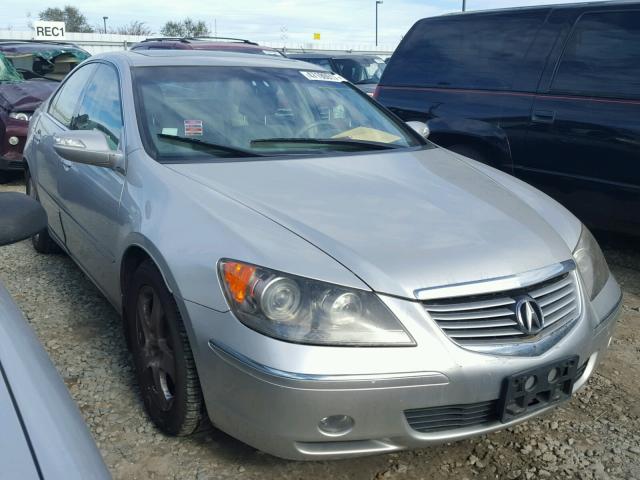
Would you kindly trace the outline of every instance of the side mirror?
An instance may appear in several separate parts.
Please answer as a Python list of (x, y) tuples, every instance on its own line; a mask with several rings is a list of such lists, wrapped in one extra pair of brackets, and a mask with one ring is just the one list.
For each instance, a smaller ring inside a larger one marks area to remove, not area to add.
[(54, 143), (53, 147), (60, 157), (73, 162), (91, 165), (113, 169), (115, 169), (123, 162), (123, 155), (110, 149), (106, 136), (103, 133), (96, 130), (75, 130), (66, 132), (54, 136)]
[(0, 195), (0, 245), (5, 245), (12, 244), (30, 237), (47, 228), (47, 218), (46, 213), (40, 204), (32, 198), (24, 194), (15, 192), (2, 192)]
[(426, 139), (429, 137), (430, 133), (429, 127), (426, 123), (418, 121), (410, 121), (406, 122), (407, 127), (408, 126), (416, 132), (422, 137)]

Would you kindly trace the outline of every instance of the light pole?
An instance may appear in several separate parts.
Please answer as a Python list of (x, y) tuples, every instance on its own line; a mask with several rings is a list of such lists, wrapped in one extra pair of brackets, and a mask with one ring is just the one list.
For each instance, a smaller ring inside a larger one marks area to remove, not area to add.
[(378, 6), (382, 4), (383, 4), (383, 0), (376, 0), (376, 6), (375, 25), (375, 45), (378, 46)]
[(462, 0), (462, 10), (463, 12), (466, 11), (466, 0)]
[(103, 16), (104, 31), (105, 35), (107, 33), (106, 20), (110, 17), (106, 16)]

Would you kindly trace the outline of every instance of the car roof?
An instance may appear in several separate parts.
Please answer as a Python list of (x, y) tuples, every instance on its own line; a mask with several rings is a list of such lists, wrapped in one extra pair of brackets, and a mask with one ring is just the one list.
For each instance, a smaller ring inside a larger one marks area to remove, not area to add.
[(28, 52), (41, 51), (48, 48), (51, 49), (60, 49), (71, 48), (84, 51), (82, 48), (70, 42), (31, 40), (22, 40), (0, 39), (0, 51), (7, 50)]
[(636, 0), (606, 0), (604, 1), (591, 1), (557, 4), (544, 4), (528, 6), (513, 7), (471, 11), (463, 12), (454, 12), (434, 17), (428, 17), (421, 20), (426, 20), (445, 17), (480, 15), (488, 13), (505, 13), (523, 11), (572, 9), (587, 8), (594, 8), (608, 6), (640, 5), (640, 1)]
[(338, 59), (359, 58), (368, 58), (378, 56), (377, 54), (346, 53), (333, 54), (323, 53), (292, 53), (287, 55), (291, 58), (307, 58), (311, 59), (316, 58)]
[(238, 52), (207, 50), (180, 50), (162, 49), (154, 50), (140, 49), (138, 50), (122, 51), (105, 53), (93, 56), (92, 60), (104, 59), (117, 63), (123, 63), (131, 67), (156, 66), (230, 66), (266, 68), (295, 68), (307, 70), (324, 71), (321, 67), (281, 56), (259, 55)]
[(247, 44), (257, 46), (258, 44), (249, 40), (231, 37), (206, 36), (192, 37), (186, 36), (184, 37), (151, 37), (141, 41), (140, 44), (156, 42), (177, 42), (190, 44), (192, 43), (205, 42), (209, 42), (218, 43), (216, 42)]
[(222, 50), (226, 49), (258, 51), (262, 50), (278, 52), (275, 48), (259, 45), (258, 43), (243, 39), (228, 37), (156, 37), (154, 38), (148, 38), (132, 46), (131, 50), (144, 49), (155, 49), (161, 46), (161, 48), (174, 48), (183, 50), (196, 49), (200, 49), (204, 50), (211, 49), (213, 50), (218, 49)]

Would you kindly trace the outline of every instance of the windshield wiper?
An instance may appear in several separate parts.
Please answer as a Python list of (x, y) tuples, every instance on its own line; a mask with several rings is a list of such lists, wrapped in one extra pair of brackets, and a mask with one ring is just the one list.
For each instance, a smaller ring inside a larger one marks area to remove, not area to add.
[(216, 150), (232, 154), (239, 157), (262, 157), (263, 155), (247, 150), (226, 145), (203, 141), (199, 139), (159, 133), (157, 135), (159, 138), (180, 143), (189, 144), (204, 150)]
[(282, 143), (285, 144), (301, 144), (338, 146), (357, 147), (361, 149), (368, 149), (381, 150), (401, 148), (402, 146), (379, 142), (349, 139), (330, 138), (269, 138), (265, 139), (256, 139), (251, 141), (251, 146), (257, 146)]

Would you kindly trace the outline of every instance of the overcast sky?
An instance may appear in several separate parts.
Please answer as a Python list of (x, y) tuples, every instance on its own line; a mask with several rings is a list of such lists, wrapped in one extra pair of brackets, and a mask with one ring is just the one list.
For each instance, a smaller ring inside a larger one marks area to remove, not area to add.
[[(172, 2), (149, 0), (81, 0), (71, 0), (59, 2), (42, 0), (28, 0), (21, 2), (11, 2), (16, 8), (0, 8), (0, 29), (28, 30), (29, 17), (37, 19), (37, 13), (48, 7), (61, 7), (67, 3), (78, 6), (92, 25), (102, 25), (102, 16), (108, 16), (108, 26), (115, 26), (128, 23), (132, 20), (144, 21), (156, 34), (167, 20), (189, 17), (207, 22), (213, 31), (216, 23), (218, 35), (243, 37), (263, 41), (311, 42), (314, 32), (321, 32), (321, 42), (340, 43), (351, 42), (357, 44), (373, 43), (375, 20), (375, 0), (176, 0)], [(462, 0), (385, 0), (379, 7), (379, 34), (381, 43), (395, 44), (417, 19), (460, 10)], [(467, 9), (471, 10), (540, 4), (541, 0), (467, 0)], [(544, 0), (544, 3), (564, 3), (563, 0)]]

